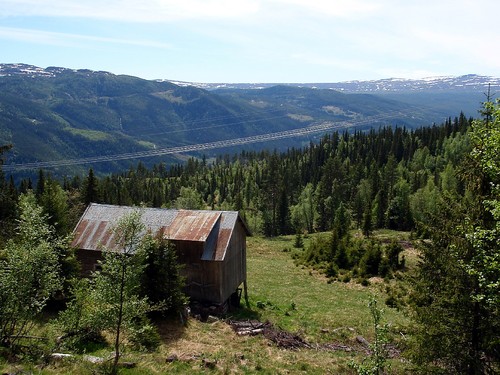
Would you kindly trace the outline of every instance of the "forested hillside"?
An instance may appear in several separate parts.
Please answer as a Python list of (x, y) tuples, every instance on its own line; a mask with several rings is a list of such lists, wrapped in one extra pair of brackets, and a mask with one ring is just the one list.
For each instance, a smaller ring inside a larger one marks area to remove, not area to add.
[[(286, 131), (303, 130), (285, 137), (248, 142), (247, 148), (258, 150), (273, 147), (282, 151), (292, 146), (301, 147), (312, 137), (320, 137), (326, 128), (314, 130), (314, 126), (326, 124), (327, 128), (344, 127), (364, 129), (385, 125), (420, 126), (455, 114), (447, 112), (437, 112), (421, 104), (414, 106), (400, 102), (396, 98), (388, 99), (366, 94), (345, 94), (333, 90), (280, 86), (257, 90), (209, 91), (189, 86), (178, 86), (169, 82), (154, 81), (102, 72), (51, 67), (44, 69), (22, 64), (16, 65), (0, 64), (0, 144), (13, 144), (13, 149), (6, 156), (6, 169), (28, 171), (17, 176), (27, 176), (38, 168), (37, 163), (53, 162), (58, 168), (52, 171), (59, 176), (81, 173), (86, 168), (81, 165), (100, 157), (101, 163), (95, 163), (93, 167), (98, 174), (119, 171), (132, 165), (138, 157), (149, 156), (143, 161), (150, 166), (163, 160), (170, 164), (185, 158), (167, 149), (269, 134)], [(193, 154), (198, 157), (203, 152), (215, 155), (224, 152), (237, 152), (237, 148), (224, 143)], [(66, 168), (67, 161), (82, 159)], [(26, 163), (35, 163), (30, 169), (22, 166)], [(216, 152), (209, 151), (218, 147)]]
[[(466, 132), (471, 120), (461, 115), (439, 126), (425, 127), (414, 130), (398, 127), (384, 127), (368, 131), (336, 132), (324, 136), (319, 142), (300, 149), (294, 148), (282, 153), (275, 151), (247, 152), (219, 157), (212, 161), (191, 158), (184, 164), (168, 165), (158, 164), (149, 169), (141, 163), (125, 172), (98, 178), (91, 168), (88, 175), (65, 179), (61, 185), (51, 177), (50, 171), (40, 170), (38, 179), (34, 187), (30, 179), (22, 181), (18, 189), (10, 183), (11, 197), (33, 186), (49, 207), (58, 206), (52, 201), (68, 195), (72, 200), (56, 203), (73, 205), (97, 202), (124, 205), (144, 205), (156, 207), (210, 208), (240, 210), (253, 231), (268, 236), (331, 230), (336, 210), (341, 204), (348, 209), (356, 227), (385, 228), (414, 231), (416, 221), (423, 221), (433, 207), (432, 198), (440, 192), (460, 193), (463, 188), (456, 174), (462, 158), (470, 147)], [(65, 217), (69, 212), (62, 208), (60, 212), (49, 212), (54, 222), (70, 224), (71, 220)], [(8, 217), (11, 210), (3, 209), (3, 216)], [(4, 205), (10, 205), (6, 196)]]

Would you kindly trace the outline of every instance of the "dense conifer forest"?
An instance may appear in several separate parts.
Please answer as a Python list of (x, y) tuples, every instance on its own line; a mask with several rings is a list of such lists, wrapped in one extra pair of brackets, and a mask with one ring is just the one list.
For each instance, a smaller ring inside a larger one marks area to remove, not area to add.
[(15, 203), (17, 195), (31, 188), (35, 190), (39, 201), (62, 231), (71, 229), (82, 208), (90, 202), (124, 205), (144, 205), (152, 207), (172, 207), (198, 209), (217, 209), (240, 210), (253, 232), (271, 236), (332, 230), (336, 210), (342, 204), (357, 227), (384, 228), (403, 230), (415, 230), (415, 221), (421, 221), (426, 214), (428, 199), (439, 192), (460, 192), (463, 188), (455, 174), (462, 158), (470, 148), (467, 130), (471, 121), (462, 114), (456, 118), (447, 120), (444, 124), (412, 130), (399, 127), (384, 127), (368, 131), (340, 132), (325, 135), (318, 143), (280, 153), (271, 151), (253, 152), (242, 151), (239, 155), (225, 155), (212, 160), (190, 158), (186, 163), (169, 166), (160, 163), (149, 170), (141, 163), (126, 172), (97, 177), (91, 168), (87, 176), (76, 176), (55, 182), (49, 171), (40, 170), (37, 181), (25, 180), (15, 187), (12, 180), (2, 179), (2, 221), (15, 217)]

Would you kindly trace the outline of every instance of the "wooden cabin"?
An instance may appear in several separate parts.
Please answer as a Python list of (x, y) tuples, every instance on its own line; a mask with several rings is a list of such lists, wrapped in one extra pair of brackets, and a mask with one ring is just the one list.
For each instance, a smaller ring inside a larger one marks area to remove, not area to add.
[[(185, 293), (194, 301), (216, 305), (227, 305), (228, 300), (238, 292), (243, 283), (246, 297), (246, 236), (251, 234), (237, 211), (181, 210), (174, 209), (140, 208), (142, 214), (141, 219), (147, 231), (155, 235), (159, 234), (172, 241), (175, 246), (179, 262), (184, 264), (183, 273), (186, 279)], [(108, 205), (91, 203), (83, 214), (74, 231), (72, 246), (77, 249), (77, 257), (81, 264), (83, 275), (87, 276), (98, 267), (98, 261), (102, 259), (102, 249), (112, 249), (114, 243), (112, 229), (120, 218), (139, 208), (135, 207)]]

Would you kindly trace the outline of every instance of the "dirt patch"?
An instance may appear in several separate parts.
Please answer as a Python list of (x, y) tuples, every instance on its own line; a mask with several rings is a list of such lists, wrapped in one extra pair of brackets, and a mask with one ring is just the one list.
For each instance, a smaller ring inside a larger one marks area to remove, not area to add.
[[(350, 345), (336, 342), (319, 344), (308, 342), (297, 334), (291, 333), (276, 327), (271, 322), (262, 322), (254, 320), (248, 320), (246, 321), (228, 321), (228, 323), (237, 335), (262, 335), (272, 342), (278, 347), (282, 349), (294, 350), (303, 349), (310, 349), (330, 351), (361, 352), (368, 354), (370, 353), (369, 345), (366, 340), (357, 339), (357, 342)], [(389, 349), (389, 357), (398, 357), (401, 352), (391, 345)]]
[(275, 344), (280, 348), (287, 349), (292, 349), (292, 350), (304, 348), (312, 348), (312, 345), (307, 342), (297, 334), (294, 334), (275, 327), (269, 322), (249, 321), (230, 321), (228, 322), (237, 335), (262, 335)]
[(401, 240), (397, 242), (402, 246), (404, 250), (414, 250), (414, 246), (412, 242), (407, 240)]

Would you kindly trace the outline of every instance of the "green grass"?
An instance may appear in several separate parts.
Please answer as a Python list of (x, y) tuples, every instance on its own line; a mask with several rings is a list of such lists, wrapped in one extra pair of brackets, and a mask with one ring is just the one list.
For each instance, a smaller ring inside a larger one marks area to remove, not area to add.
[[(295, 265), (291, 255), (298, 250), (293, 248), (294, 236), (269, 239), (258, 237), (248, 237), (247, 256), (248, 287), (250, 307), (241, 309), (228, 318), (268, 320), (277, 327), (298, 334), (312, 344), (337, 343), (359, 348), (355, 337), (359, 335), (371, 341), (373, 337), (373, 329), (368, 304), (370, 296), (375, 296), (384, 310), (383, 321), (390, 323), (393, 340), (400, 340), (409, 321), (401, 312), (383, 306), (385, 285), (383, 281), (373, 281), (367, 288), (355, 283), (329, 282), (324, 276), (307, 268)], [(221, 320), (211, 323), (203, 323), (191, 318), (187, 327), (180, 326), (178, 322), (164, 322), (159, 327), (163, 343), (160, 349), (153, 353), (138, 353), (126, 348), (123, 360), (138, 362), (135, 369), (121, 369), (122, 374), (160, 374), (209, 373), (254, 374), (323, 374), (327, 373), (344, 374), (354, 374), (347, 364), (351, 361), (361, 362), (365, 356), (361, 351), (330, 351), (311, 349), (289, 350), (279, 349), (262, 336), (237, 336), (225, 321)], [(80, 354), (73, 358), (44, 365), (27, 365), (20, 363), (0, 362), (0, 373), (8, 373), (24, 368), (36, 374), (90, 374), (99, 373), (99, 368), (86, 362)], [(404, 365), (398, 358), (392, 361), (392, 373), (405, 373)], [(108, 347), (89, 354), (107, 357), (111, 355), (112, 349)], [(175, 354), (178, 360), (167, 364), (166, 358)], [(306, 246), (312, 235), (304, 239)], [(209, 369), (204, 361), (214, 366)], [(390, 236), (399, 236), (393, 232)]]
[(95, 141), (99, 141), (112, 140), (113, 138), (111, 135), (104, 132), (93, 130), (74, 128), (69, 128), (69, 127), (65, 129), (65, 130), (73, 135), (82, 137), (86, 139), (86, 140)]
[[(375, 282), (367, 288), (355, 283), (347, 283), (335, 282), (330, 284), (324, 276), (303, 266), (295, 266), (288, 251), (284, 253), (283, 249), (291, 249), (298, 252), (293, 247), (293, 237), (281, 237), (270, 241), (266, 239), (258, 238), (249, 239), (248, 281), (251, 306), (251, 310), (259, 313), (261, 320), (269, 320), (285, 329), (295, 332), (301, 331), (307, 339), (320, 342), (333, 338), (324, 331), (343, 331), (343, 328), (352, 328), (356, 334), (370, 338), (372, 334), (369, 310), (367, 306), (371, 295), (377, 298), (382, 304), (385, 297), (383, 294), (384, 286), (382, 281)], [(407, 323), (406, 319), (398, 312), (387, 308), (385, 314), (386, 321), (392, 321), (399, 326)], [(265, 308), (259, 308), (263, 303)]]

